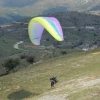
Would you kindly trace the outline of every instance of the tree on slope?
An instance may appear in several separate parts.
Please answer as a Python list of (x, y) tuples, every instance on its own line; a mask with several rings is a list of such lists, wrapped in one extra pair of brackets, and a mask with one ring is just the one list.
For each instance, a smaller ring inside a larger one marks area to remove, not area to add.
[(21, 64), (20, 63), (19, 59), (15, 58), (17, 59), (13, 59), (12, 58), (8, 59), (8, 60), (4, 62), (3, 66), (7, 68), (9, 72), (10, 71), (13, 70), (14, 73), (14, 69), (17, 65)]

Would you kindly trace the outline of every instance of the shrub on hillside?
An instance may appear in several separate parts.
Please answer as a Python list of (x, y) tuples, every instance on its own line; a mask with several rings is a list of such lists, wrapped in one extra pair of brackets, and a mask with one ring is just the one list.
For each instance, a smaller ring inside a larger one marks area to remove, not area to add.
[(5, 67), (9, 70), (7, 71), (13, 70), (14, 73), (14, 69), (17, 65), (21, 64), (20, 63), (19, 59), (16, 58), (16, 59), (9, 58), (11, 59), (6, 60), (3, 65)]
[(65, 51), (61, 51), (61, 55), (62, 53), (63, 55), (68, 53)]
[(24, 54), (20, 56), (20, 59), (25, 59), (26, 58), (26, 54), (25, 56)]
[(28, 57), (27, 55), (26, 61), (32, 64), (33, 63), (35, 62), (35, 56), (29, 55)]

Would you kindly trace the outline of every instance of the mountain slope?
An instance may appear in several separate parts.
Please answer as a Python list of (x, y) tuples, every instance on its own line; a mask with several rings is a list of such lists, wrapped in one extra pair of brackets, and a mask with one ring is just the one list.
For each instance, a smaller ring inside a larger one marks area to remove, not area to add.
[[(99, 49), (100, 45), (100, 32), (99, 34), (100, 28), (100, 17), (98, 16), (93, 15), (89, 14), (82, 13), (76, 12), (57, 12), (59, 13), (47, 14), (43, 15), (46, 16), (53, 16), (57, 18), (59, 20), (62, 27), (63, 32), (64, 36), (64, 41), (62, 42), (58, 42), (45, 30), (44, 30), (41, 41), (41, 46), (43, 46), (47, 47), (52, 45), (53, 46), (56, 48), (62, 48), (79, 49), (83, 49), (85, 48), (90, 50), (98, 47)], [(31, 19), (32, 18), (28, 18), (26, 19), (21, 20), (18, 22), (14, 22), (8, 25), (11, 25), (8, 27), (6, 27), (6, 25), (2, 25), (0, 29), (0, 43), (3, 45), (0, 45), (0, 57), (8, 56), (13, 54), (13, 52), (8, 52), (14, 49), (13, 46), (16, 42), (23, 41), (23, 44), (21, 44), (22, 49), (28, 50), (27, 49), (24, 45), (29, 46), (29, 45), (34, 46), (31, 42), (28, 36), (28, 23)], [(16, 50), (19, 52), (21, 51)], [(31, 48), (30, 48), (30, 49), (34, 50)]]
[(87, 12), (85, 11), (89, 12), (93, 11), (92, 13), (96, 12), (100, 12), (97, 10), (100, 10), (99, 7), (100, 1), (98, 0), (66, 0), (66, 1), (64, 0), (60, 0), (55, 3), (54, 0), (48, 0), (50, 1), (44, 0), (21, 0), (19, 3), (19, 0), (13, 0), (15, 1), (9, 0), (1, 0), (0, 7), (0, 17), (4, 17), (10, 20), (11, 22), (11, 20), (15, 20), (15, 19), (10, 17), (11, 15), (12, 17), (12, 15), (16, 17), (17, 16), (27, 17), (28, 16), (36, 16), (44, 13), (48, 13), (52, 12), (52, 13), (56, 11), (59, 12), (59, 10), (62, 11), (70, 11), (68, 10), (75, 11), (83, 11)]

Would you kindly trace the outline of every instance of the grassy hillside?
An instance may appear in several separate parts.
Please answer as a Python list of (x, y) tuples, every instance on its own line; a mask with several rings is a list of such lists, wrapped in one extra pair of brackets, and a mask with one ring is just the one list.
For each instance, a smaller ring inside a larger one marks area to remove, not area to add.
[[(31, 65), (25, 69), (22, 70), (13, 74), (8, 75), (3, 77), (0, 77), (0, 99), (3, 100), (54, 100), (64, 100), (68, 99), (73, 100), (100, 100), (100, 76), (100, 60), (99, 62), (100, 56), (100, 51), (98, 50), (99, 51), (85, 52), (72, 52), (69, 54), (60, 57), (47, 60), (41, 63), (35, 65)], [(54, 89), (50, 89), (50, 85), (49, 78), (53, 76), (57, 76), (59, 82), (56, 84)], [(95, 53), (95, 54), (92, 53), (96, 52)]]

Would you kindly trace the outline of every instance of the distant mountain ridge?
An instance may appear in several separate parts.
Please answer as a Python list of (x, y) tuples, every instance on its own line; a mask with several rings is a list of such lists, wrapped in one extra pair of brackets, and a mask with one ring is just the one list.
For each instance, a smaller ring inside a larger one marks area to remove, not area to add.
[[(99, 7), (100, 3), (100, 0), (65, 0), (67, 1), (63, 0), (60, 0), (56, 2), (53, 0), (13, 0), (15, 1), (9, 0), (0, 0), (0, 23), (5, 23), (9, 21), (16, 20), (20, 19), (21, 18), (36, 16), (43, 14), (56, 12), (63, 11), (82, 11), (84, 12), (98, 14), (99, 16), (100, 5)], [(13, 18), (10, 16), (14, 16)], [(3, 18), (4, 20), (1, 19)], [(19, 15), (19, 19), (18, 17)]]

